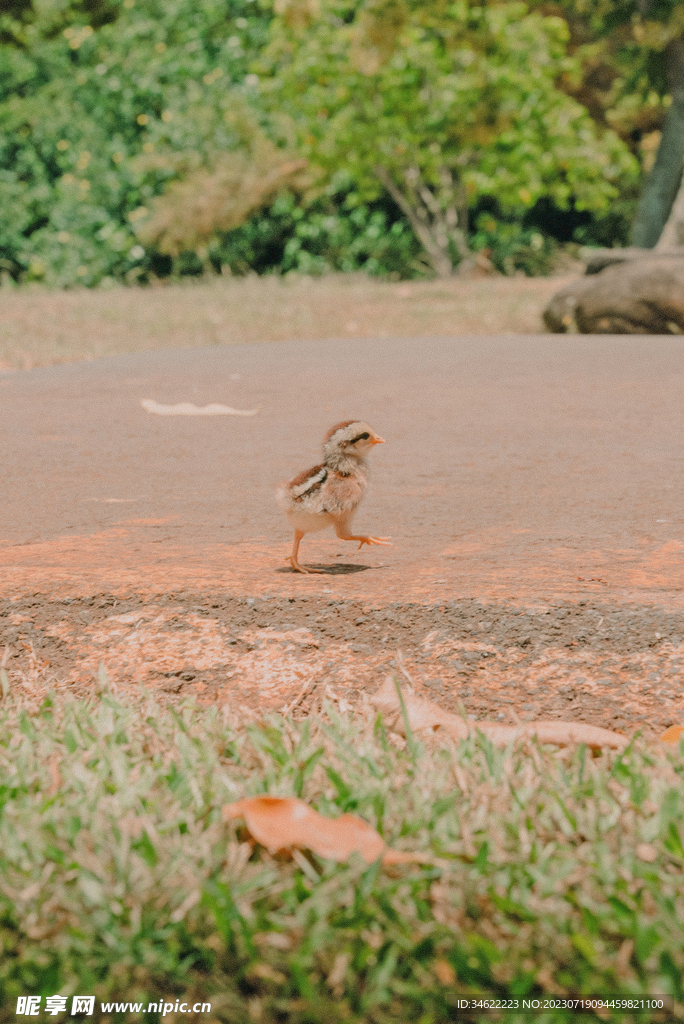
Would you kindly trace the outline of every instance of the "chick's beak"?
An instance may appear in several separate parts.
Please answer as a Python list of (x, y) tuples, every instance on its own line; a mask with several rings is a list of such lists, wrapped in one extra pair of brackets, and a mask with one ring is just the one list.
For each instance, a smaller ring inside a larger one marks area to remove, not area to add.
[(372, 439), (371, 443), (375, 445), (376, 444), (380, 444), (385, 443), (385, 439), (382, 438), (378, 436), (376, 436)]

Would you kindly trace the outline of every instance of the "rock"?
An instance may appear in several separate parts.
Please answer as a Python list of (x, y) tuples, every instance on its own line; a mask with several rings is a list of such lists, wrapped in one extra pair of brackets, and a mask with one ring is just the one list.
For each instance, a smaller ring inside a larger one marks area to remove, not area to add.
[(578, 329), (576, 320), (577, 310), (581, 295), (594, 284), (594, 279), (581, 278), (567, 285), (553, 296), (543, 313), (543, 319), (545, 324), (550, 331), (556, 333), (567, 333)]
[(545, 324), (552, 332), (561, 333), (573, 331), (590, 334), (684, 334), (684, 257), (654, 255), (650, 257), (637, 258), (609, 266), (597, 273), (581, 278), (562, 289), (551, 300), (543, 314)]
[(652, 259), (654, 256), (679, 259), (684, 259), (684, 247), (678, 246), (663, 248), (659, 246), (654, 249), (646, 249), (638, 247), (614, 248), (593, 248), (587, 247), (582, 250), (581, 255), (587, 275), (597, 274), (609, 266), (639, 259)]

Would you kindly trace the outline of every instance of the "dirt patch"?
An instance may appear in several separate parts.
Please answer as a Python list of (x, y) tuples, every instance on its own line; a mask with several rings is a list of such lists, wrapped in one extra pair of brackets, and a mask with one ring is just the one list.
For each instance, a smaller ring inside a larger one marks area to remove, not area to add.
[(30, 686), (43, 685), (46, 679), (80, 694), (90, 692), (103, 667), (117, 688), (145, 686), (169, 698), (193, 694), (202, 702), (229, 701), (256, 710), (289, 708), (301, 715), (328, 699), (350, 707), (378, 686), (389, 672), (397, 672), (396, 653), (399, 649), (419, 691), (451, 710), (498, 720), (558, 718), (588, 722), (629, 733), (642, 729), (651, 736), (684, 719), (684, 614), (651, 606), (624, 606), (596, 601), (561, 601), (530, 607), (465, 600), (437, 604), (361, 602), (317, 595), (241, 597), (187, 590), (154, 597), (104, 594), (55, 600), (39, 593), (0, 601), (0, 628), (9, 677)]

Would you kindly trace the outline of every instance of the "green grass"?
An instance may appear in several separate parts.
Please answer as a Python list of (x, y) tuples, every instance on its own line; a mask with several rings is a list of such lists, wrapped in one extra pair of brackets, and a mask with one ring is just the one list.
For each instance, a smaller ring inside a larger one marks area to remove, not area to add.
[[(211, 1002), (211, 1014), (177, 1016), (175, 1020), (307, 1024), (416, 1022), (424, 1024), (455, 1019), (454, 1001), (472, 991), (498, 997), (563, 992), (591, 994), (674, 993), (675, 1019), (684, 1020), (684, 786), (684, 750), (663, 755), (638, 742), (624, 754), (593, 757), (584, 748), (559, 752), (529, 744), (517, 751), (496, 751), (481, 737), (456, 747), (406, 745), (370, 713), (341, 719), (333, 712), (298, 723), (275, 717), (259, 723), (240, 723), (224, 708), (162, 707), (143, 692), (135, 703), (122, 704), (108, 688), (87, 703), (57, 695), (31, 707), (8, 693), (0, 707), (0, 1020), (14, 1020), (18, 994), (94, 994), (99, 1000)], [(432, 850), (438, 866), (369, 867), (359, 861), (337, 864), (302, 855), (290, 861), (250, 847), (238, 827), (221, 822), (222, 804), (259, 793), (300, 796), (328, 816), (350, 811), (364, 816), (399, 850)], [(540, 1022), (566, 1020), (563, 1010), (534, 1017)], [(530, 1017), (507, 1013), (510, 1024)]]

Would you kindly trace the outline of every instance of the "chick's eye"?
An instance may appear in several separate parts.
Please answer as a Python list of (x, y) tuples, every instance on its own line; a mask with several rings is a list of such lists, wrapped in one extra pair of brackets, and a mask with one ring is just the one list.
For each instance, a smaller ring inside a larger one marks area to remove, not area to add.
[(366, 431), (359, 436), (358, 440), (368, 440), (370, 436)]

